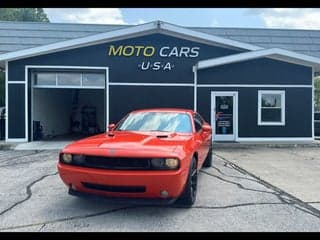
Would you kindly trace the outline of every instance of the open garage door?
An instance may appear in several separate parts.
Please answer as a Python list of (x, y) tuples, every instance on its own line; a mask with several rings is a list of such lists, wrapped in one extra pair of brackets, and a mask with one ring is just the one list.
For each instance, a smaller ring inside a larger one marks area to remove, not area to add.
[(56, 139), (59, 140), (73, 140), (100, 133), (106, 131), (106, 76), (105, 72), (89, 71), (84, 72), (66, 71), (41, 71), (32, 71), (31, 109), (31, 141)]

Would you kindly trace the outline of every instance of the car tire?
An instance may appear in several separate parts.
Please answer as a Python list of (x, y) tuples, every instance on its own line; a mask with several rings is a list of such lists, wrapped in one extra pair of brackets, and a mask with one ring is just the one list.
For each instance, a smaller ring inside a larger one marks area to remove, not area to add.
[(197, 162), (194, 156), (191, 162), (187, 180), (184, 191), (183, 192), (179, 198), (177, 202), (179, 204), (184, 205), (188, 207), (191, 207), (194, 203), (196, 199), (197, 189), (198, 176), (197, 163)]
[(211, 143), (209, 150), (209, 151), (205, 160), (203, 164), (204, 165), (202, 166), (207, 168), (212, 166), (213, 155), (212, 150), (212, 145)]

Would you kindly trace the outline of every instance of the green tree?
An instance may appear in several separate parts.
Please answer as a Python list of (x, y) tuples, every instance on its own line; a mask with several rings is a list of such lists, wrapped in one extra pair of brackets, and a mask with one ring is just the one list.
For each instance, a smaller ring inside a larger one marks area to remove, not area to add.
[(320, 111), (320, 76), (316, 77), (315, 76), (314, 83), (314, 97), (315, 111), (318, 112)]
[(49, 20), (46, 14), (42, 8), (0, 8), (0, 21), (22, 21), (41, 22), (49, 22)]

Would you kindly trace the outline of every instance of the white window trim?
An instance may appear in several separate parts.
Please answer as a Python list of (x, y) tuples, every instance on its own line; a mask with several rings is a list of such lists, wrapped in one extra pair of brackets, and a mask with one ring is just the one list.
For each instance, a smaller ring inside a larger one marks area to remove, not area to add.
[[(92, 66), (73, 66), (51, 65), (26, 65), (25, 68), (25, 82), (24, 80), (25, 88), (25, 109), (28, 109), (28, 84), (29, 86), (28, 74), (30, 69), (38, 69), (42, 68), (59, 69), (80, 69), (84, 70), (89, 69), (100, 70), (104, 70), (105, 72), (106, 80), (105, 78), (106, 98), (106, 110), (105, 108), (106, 114), (106, 126), (110, 125), (109, 124), (109, 69), (108, 67)], [(25, 138), (11, 139), (7, 138), (8, 134), (8, 129), (9, 115), (7, 115), (6, 124), (6, 141), (11, 142), (16, 142), (20, 141), (24, 142), (28, 142), (29, 137), (28, 122), (28, 111), (25, 111)], [(33, 89), (33, 83), (34, 82), (30, 81), (31, 85), (31, 89)], [(7, 111), (8, 113), (8, 100), (6, 100)], [(31, 123), (31, 134), (33, 131), (33, 127)], [(6, 85), (6, 92), (8, 89), (8, 85)], [(8, 96), (7, 91), (6, 93), (6, 99)], [(6, 70), (8, 70), (8, 66), (6, 66)], [(31, 112), (31, 116), (33, 116), (32, 110)], [(8, 79), (8, 77), (6, 74), (6, 78)], [(31, 121), (32, 123), (32, 118)]]
[[(261, 126), (285, 126), (285, 91), (275, 90), (259, 90), (258, 93), (258, 125)], [(261, 100), (262, 94), (280, 94), (281, 96), (281, 122), (262, 122), (261, 119)]]

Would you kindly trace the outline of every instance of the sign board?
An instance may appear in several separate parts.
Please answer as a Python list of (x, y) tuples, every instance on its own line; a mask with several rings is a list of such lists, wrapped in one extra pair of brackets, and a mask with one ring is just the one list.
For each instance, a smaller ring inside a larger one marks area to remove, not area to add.
[[(174, 69), (175, 65), (171, 62), (166, 59), (173, 58), (195, 58), (199, 56), (200, 47), (188, 47), (184, 46), (180, 47), (174, 47), (164, 46), (157, 48), (151, 45), (110, 45), (108, 51), (108, 56), (113, 57), (142, 57), (146, 60), (141, 61), (137, 66), (140, 70), (145, 71), (149, 70), (156, 71), (162, 70), (163, 71), (170, 71)], [(151, 58), (157, 56), (164, 59), (163, 61), (152, 61)]]

